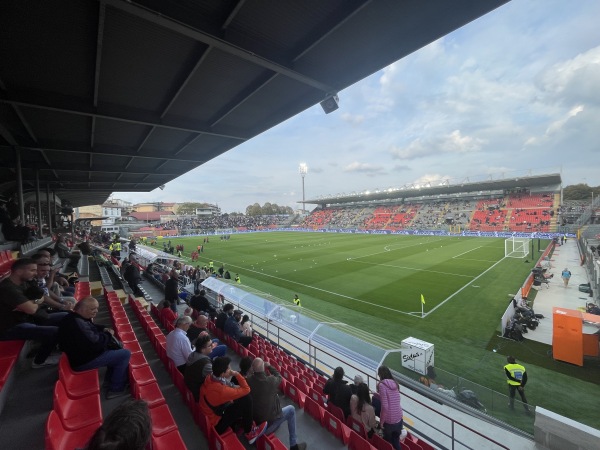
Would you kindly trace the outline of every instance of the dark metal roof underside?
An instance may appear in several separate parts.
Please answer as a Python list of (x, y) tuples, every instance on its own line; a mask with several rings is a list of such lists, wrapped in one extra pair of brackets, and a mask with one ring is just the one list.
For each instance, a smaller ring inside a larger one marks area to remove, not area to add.
[(34, 188), (36, 169), (42, 189), (47, 185), (62, 198), (69, 199), (74, 206), (101, 203), (114, 191), (151, 191), (296, 114), (508, 1), (504, 0), (370, 0), (141, 0), (134, 2), (119, 0), (3, 0), (0, 4), (0, 176), (4, 182), (16, 179), (16, 147), (21, 155), (25, 190)]

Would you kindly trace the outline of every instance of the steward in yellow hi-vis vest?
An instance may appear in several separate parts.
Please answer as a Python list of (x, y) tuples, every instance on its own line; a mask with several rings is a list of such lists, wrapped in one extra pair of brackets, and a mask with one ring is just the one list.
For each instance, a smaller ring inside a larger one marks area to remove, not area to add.
[(526, 414), (531, 414), (525, 394), (524, 388), (527, 382), (527, 375), (525, 367), (520, 364), (517, 364), (515, 358), (512, 356), (508, 356), (507, 359), (508, 364), (504, 365), (505, 374), (506, 374), (509, 391), (509, 409), (514, 410), (515, 393), (518, 391), (523, 403)]
[(295, 295), (294, 296), (293, 301), (296, 306), (301, 306), (301, 302), (297, 294)]

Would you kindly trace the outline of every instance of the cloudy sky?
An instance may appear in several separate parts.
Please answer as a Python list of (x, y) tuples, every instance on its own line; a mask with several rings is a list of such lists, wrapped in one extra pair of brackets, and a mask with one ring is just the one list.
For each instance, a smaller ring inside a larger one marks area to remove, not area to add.
[(340, 109), (326, 116), (318, 105), (167, 184), (166, 188), (148, 193), (115, 193), (114, 197), (134, 202), (153, 201), (177, 202), (196, 201), (217, 203), (224, 212), (243, 211), (249, 204), (270, 202), (297, 208), (302, 196), (302, 184), (298, 169), (300, 162), (308, 165), (305, 183), (307, 200), (322, 195), (397, 187), (414, 182), (471, 180), (561, 172), (564, 186), (582, 182), (594, 186), (600, 185), (600, 48), (600, 2), (596, 0), (513, 0), (505, 5), (339, 93)]

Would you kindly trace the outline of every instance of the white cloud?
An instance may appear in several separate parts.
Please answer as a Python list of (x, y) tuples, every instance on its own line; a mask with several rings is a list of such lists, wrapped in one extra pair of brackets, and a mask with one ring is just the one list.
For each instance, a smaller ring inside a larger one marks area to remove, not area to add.
[(351, 163), (344, 167), (344, 172), (354, 172), (363, 173), (371, 176), (383, 173), (384, 171), (383, 166), (366, 163), (361, 163), (356, 161)]
[(407, 146), (402, 148), (393, 146), (390, 151), (394, 159), (399, 159), (406, 160), (422, 158), (443, 153), (450, 153), (459, 154), (479, 151), (485, 141), (479, 138), (468, 136), (463, 136), (459, 130), (455, 130), (445, 136), (435, 137), (424, 139), (418, 138), (409, 143)]

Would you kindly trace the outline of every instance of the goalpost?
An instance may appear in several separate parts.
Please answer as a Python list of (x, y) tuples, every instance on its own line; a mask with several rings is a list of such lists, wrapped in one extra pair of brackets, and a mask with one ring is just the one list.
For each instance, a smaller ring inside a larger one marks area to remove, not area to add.
[(505, 257), (518, 258), (526, 258), (529, 254), (529, 250), (531, 238), (512, 237), (505, 240)]

